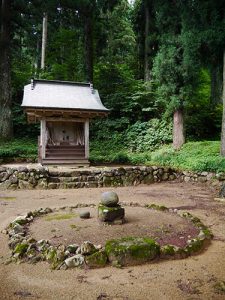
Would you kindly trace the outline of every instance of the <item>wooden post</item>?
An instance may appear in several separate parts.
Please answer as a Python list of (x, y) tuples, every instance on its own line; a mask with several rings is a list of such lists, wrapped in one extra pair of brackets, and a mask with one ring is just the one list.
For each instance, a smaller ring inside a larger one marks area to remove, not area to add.
[(85, 124), (84, 122), (84, 126), (85, 142), (85, 158), (88, 159), (89, 159), (89, 119), (86, 119)]
[(41, 158), (43, 159), (45, 158), (46, 146), (46, 121), (45, 119), (41, 119), (41, 138), (40, 136), (41, 142), (41, 150), (42, 148), (41, 154)]

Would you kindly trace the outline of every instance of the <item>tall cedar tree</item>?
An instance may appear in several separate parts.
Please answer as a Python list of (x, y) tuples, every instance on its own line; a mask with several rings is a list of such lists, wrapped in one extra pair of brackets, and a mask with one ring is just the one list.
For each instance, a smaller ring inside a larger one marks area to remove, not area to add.
[(0, 24), (1, 28), (0, 35), (0, 139), (5, 140), (11, 139), (12, 135), (12, 125), (11, 102), (11, 92), (12, 88), (11, 83), (11, 71), (10, 62), (11, 52), (10, 54), (11, 46), (11, 35), (10, 31), (11, 27), (11, 8), (10, 1), (6, 0), (1, 0), (0, 3), (1, 7)]

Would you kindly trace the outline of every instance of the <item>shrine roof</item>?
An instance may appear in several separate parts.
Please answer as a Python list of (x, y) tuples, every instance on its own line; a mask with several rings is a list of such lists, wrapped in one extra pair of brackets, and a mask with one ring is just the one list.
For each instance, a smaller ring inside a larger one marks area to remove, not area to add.
[(93, 88), (92, 84), (88, 83), (81, 83), (66, 81), (46, 80), (32, 79), (30, 84), (26, 85), (24, 88), (24, 93), (22, 105), (23, 108), (48, 109), (58, 109), (92, 111), (107, 113), (110, 111), (102, 104), (99, 94), (97, 90)]

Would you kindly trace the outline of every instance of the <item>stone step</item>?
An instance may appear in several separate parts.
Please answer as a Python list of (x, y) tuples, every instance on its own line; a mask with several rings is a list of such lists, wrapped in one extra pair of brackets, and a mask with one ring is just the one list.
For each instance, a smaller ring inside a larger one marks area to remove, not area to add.
[(47, 147), (46, 152), (53, 153), (84, 153), (85, 150), (83, 149), (48, 149)]
[(57, 158), (62, 159), (84, 159), (85, 155), (84, 153), (79, 154), (69, 153), (70, 154), (66, 153), (67, 154), (63, 153), (46, 153), (46, 158), (51, 159), (59, 159)]
[(60, 183), (69, 182), (97, 182), (98, 180), (93, 176), (86, 176), (83, 175), (83, 176), (76, 177), (72, 176), (74, 177), (59, 176), (61, 177), (57, 176), (52, 176), (48, 177), (48, 182)]
[(43, 165), (51, 165), (64, 164), (78, 166), (89, 166), (90, 163), (89, 162), (87, 159), (75, 158), (68, 158), (68, 159), (64, 157), (65, 158), (46, 157), (48, 158), (43, 159), (42, 162)]
[(50, 149), (83, 149), (86, 147), (82, 146), (78, 146), (74, 145), (75, 146), (67, 145), (47, 145), (47, 147), (45, 148)]

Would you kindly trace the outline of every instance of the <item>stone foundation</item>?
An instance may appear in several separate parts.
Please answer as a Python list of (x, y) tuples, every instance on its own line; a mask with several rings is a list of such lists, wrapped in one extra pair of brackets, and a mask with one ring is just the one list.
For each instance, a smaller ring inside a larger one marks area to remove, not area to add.
[(205, 182), (213, 180), (216, 182), (225, 181), (225, 173), (195, 172), (179, 171), (171, 168), (152, 166), (138, 166), (122, 167), (100, 168), (78, 169), (64, 169), (66, 170), (43, 167), (42, 166), (33, 168), (20, 166), (18, 167), (0, 167), (0, 190), (11, 189), (51, 189), (86, 188), (127, 186), (143, 184), (149, 184), (164, 181), (171, 181), (175, 180), (187, 182)]

